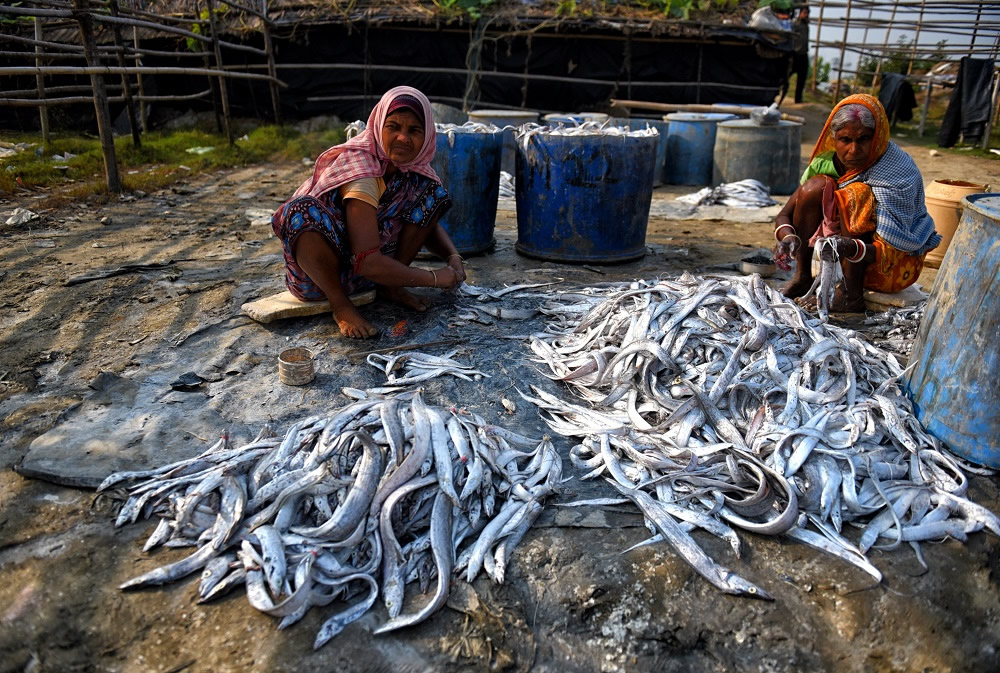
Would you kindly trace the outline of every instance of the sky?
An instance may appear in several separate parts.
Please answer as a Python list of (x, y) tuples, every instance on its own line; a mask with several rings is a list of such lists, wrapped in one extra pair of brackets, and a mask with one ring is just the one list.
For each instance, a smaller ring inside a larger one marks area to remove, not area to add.
[[(919, 36), (919, 47), (931, 47), (941, 40), (946, 40), (949, 47), (969, 48), (972, 40), (971, 27), (975, 19), (975, 14), (961, 15), (943, 8), (931, 9), (935, 2), (940, 4), (941, 0), (928, 0), (924, 16), (924, 22), (954, 22), (958, 30), (966, 31), (965, 35), (948, 34), (922, 29)], [(847, 11), (845, 7), (832, 7), (827, 4), (823, 10), (822, 40), (826, 42), (843, 40), (844, 27), (842, 21), (832, 26), (827, 21), (831, 18), (842, 19)], [(866, 35), (864, 27), (851, 26), (848, 32), (848, 43), (866, 44), (879, 51), (886, 37), (886, 28), (869, 27)], [(810, 3), (810, 58), (813, 57), (818, 31), (819, 3), (814, 1)], [(989, 48), (996, 44), (998, 32), (994, 27), (977, 31), (975, 43), (977, 48)], [(1000, 4), (994, 1), (983, 3), (982, 21), (1000, 25)], [(894, 22), (916, 22), (919, 18), (919, 7), (897, 7)], [(916, 32), (911, 28), (901, 29), (896, 28), (889, 33), (889, 47), (897, 45), (900, 36), (912, 41)], [(886, 11), (875, 10), (871, 12), (872, 19), (888, 25), (893, 2), (879, 2)], [(819, 55), (828, 63), (835, 64), (839, 61), (840, 49), (832, 47), (820, 47)], [(854, 75), (859, 54), (847, 51), (844, 58), (845, 77)], [(854, 2), (851, 11), (851, 20), (868, 19), (869, 8)], [(981, 3), (975, 2), (955, 3), (970, 6), (973, 10)], [(845, 0), (832, 0), (833, 4), (846, 5)], [(963, 54), (952, 54), (949, 59), (958, 60)], [(977, 54), (976, 58), (987, 58), (989, 54)], [(837, 77), (833, 71), (830, 79)]]

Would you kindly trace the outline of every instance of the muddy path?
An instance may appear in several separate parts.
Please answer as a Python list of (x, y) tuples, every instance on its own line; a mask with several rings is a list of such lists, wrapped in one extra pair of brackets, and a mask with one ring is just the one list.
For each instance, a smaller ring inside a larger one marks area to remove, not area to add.
[[(349, 353), (434, 338), (453, 338), (493, 376), (474, 389), (447, 382), (432, 390), (444, 402), (472, 407), (491, 420), (540, 435), (544, 426), (527, 403), (511, 415), (497, 400), (537, 374), (523, 358), (519, 342), (496, 339), (496, 327), (449, 326), (454, 296), (427, 291), (435, 306), (424, 316), (375, 303), (364, 314), (385, 331), (405, 320), (401, 334), (360, 345), (342, 340), (326, 315), (259, 325), (239, 315), (241, 303), (282, 290), (280, 249), (264, 217), (292, 191), (308, 169), (294, 162), (198, 176), (169, 190), (101, 205), (79, 202), (27, 224), (4, 228), (0, 277), (0, 671), (390, 671), (462, 670), (545, 671), (996, 671), (1000, 665), (1000, 540), (977, 532), (964, 545), (954, 541), (922, 546), (930, 571), (925, 573), (908, 547), (872, 554), (885, 579), (882, 586), (831, 558), (790, 542), (747, 535), (744, 558), (735, 559), (721, 541), (698, 537), (709, 553), (776, 596), (773, 604), (721, 595), (661, 544), (620, 554), (647, 536), (640, 517), (628, 509), (569, 513), (551, 507), (520, 546), (502, 587), (481, 577), (472, 585), (457, 584), (446, 607), (415, 629), (375, 638), (370, 631), (386, 618), (379, 606), (318, 653), (310, 645), (324, 614), (316, 609), (290, 630), (277, 632), (274, 620), (253, 610), (238, 591), (210, 605), (197, 605), (192, 581), (124, 594), (115, 587), (130, 577), (186, 553), (167, 549), (149, 558), (140, 552), (150, 522), (112, 529), (114, 501), (84, 489), (24, 477), (16, 471), (34, 440), (70, 422), (94, 425), (88, 437), (72, 433), (60, 448), (66, 467), (51, 466), (64, 483), (86, 482), (88, 463), (156, 462), (169, 452), (196, 452), (224, 429), (247, 439), (267, 420), (283, 429), (295, 418), (346, 403), (340, 387), (376, 385), (374, 373)], [(581, 285), (667, 273), (720, 271), (771, 241), (770, 223), (651, 219), (645, 258), (618, 266), (569, 266), (520, 257), (513, 251), (517, 225), (512, 211), (499, 211), (494, 252), (469, 260), (469, 281), (482, 286), (558, 279)], [(926, 181), (946, 177), (1000, 184), (1000, 163), (913, 149)], [(319, 348), (317, 380), (302, 390), (277, 382), (276, 355), (290, 344)], [(974, 477), (970, 491), (974, 500), (1000, 511), (997, 478)], [(169, 384), (187, 371), (205, 378), (196, 391), (175, 391)], [(23, 193), (0, 201), (0, 212), (29, 207), (37, 194)], [(601, 487), (570, 482), (560, 502), (599, 492)], [(685, 190), (661, 187), (654, 198), (664, 200)], [(804, 105), (813, 126), (820, 115)], [(920, 280), (929, 291), (933, 272)]]

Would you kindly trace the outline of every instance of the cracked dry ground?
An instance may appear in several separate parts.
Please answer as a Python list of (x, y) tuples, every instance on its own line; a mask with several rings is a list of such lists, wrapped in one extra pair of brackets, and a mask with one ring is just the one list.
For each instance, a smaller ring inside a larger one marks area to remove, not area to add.
[[(621, 555), (620, 551), (647, 536), (639, 517), (626, 510), (582, 515), (548, 512), (520, 546), (503, 587), (481, 578), (470, 586), (456, 585), (447, 607), (417, 628), (384, 637), (370, 635), (385, 616), (379, 607), (315, 654), (310, 645), (324, 613), (314, 609), (299, 625), (279, 633), (272, 619), (253, 610), (238, 591), (211, 605), (195, 605), (195, 584), (186, 582), (127, 594), (115, 587), (152, 564), (139, 550), (152, 525), (148, 522), (113, 530), (110, 500), (87, 491), (24, 478), (12, 470), (30, 442), (92, 391), (87, 386), (103, 371), (140, 381), (150, 354), (175, 347), (200, 330), (226, 328), (244, 301), (281, 290), (281, 250), (264, 221), (247, 218), (247, 208), (269, 211), (294, 189), (306, 170), (299, 163), (234, 170), (196, 177), (169, 191), (106, 205), (78, 204), (45, 213), (43, 219), (3, 232), (0, 394), (0, 671), (413, 671), (436, 670), (571, 671), (996, 671), (1000, 666), (1000, 543), (984, 534), (923, 548), (931, 571), (924, 574), (908, 548), (873, 554), (886, 579), (881, 587), (837, 561), (790, 542), (745, 535), (745, 557), (735, 560), (721, 541), (699, 537), (709, 554), (763, 585), (778, 599), (771, 604), (721, 595), (661, 544)], [(496, 252), (470, 260), (470, 281), (481, 286), (522, 281), (533, 268), (555, 269), (572, 282), (594, 282), (700, 269), (734, 261), (749, 248), (769, 245), (770, 226), (653, 220), (648, 234), (655, 251), (639, 261), (594, 272), (521, 258), (511, 251), (517, 231), (512, 212), (499, 213)], [(296, 321), (276, 335), (299, 329), (346, 350), (325, 316)], [(163, 264), (158, 268), (67, 285), (65, 281), (128, 264)], [(1000, 502), (996, 480), (976, 477), (970, 495), (995, 510)], [(23, 194), (0, 205), (0, 210), (31, 206), (33, 195)], [(178, 558), (184, 550), (165, 550), (154, 561)]]

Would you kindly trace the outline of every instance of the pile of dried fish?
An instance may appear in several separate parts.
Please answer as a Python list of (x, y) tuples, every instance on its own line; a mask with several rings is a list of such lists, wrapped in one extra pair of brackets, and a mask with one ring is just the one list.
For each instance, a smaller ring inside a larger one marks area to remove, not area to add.
[[(514, 549), (540, 513), (543, 502), (561, 482), (561, 461), (547, 437), (537, 441), (487, 423), (475, 414), (430, 406), (416, 393), (355, 402), (327, 416), (314, 416), (293, 425), (282, 438), (272, 437), (266, 428), (250, 443), (234, 449), (225, 436), (200, 456), (145, 471), (115, 473), (99, 489), (130, 484), (116, 526), (156, 514), (161, 520), (143, 550), (161, 546), (196, 546), (194, 554), (123, 583), (122, 589), (172, 582), (201, 569), (200, 601), (208, 601), (238, 585), (245, 585), (249, 603), (259, 610), (281, 619), (279, 629), (295, 623), (313, 606), (347, 603), (321, 626), (313, 646), (320, 647), (369, 610), (380, 593), (391, 618), (375, 631), (380, 634), (418, 623), (440, 608), (447, 598), (453, 572), (471, 582), (482, 569), (500, 583)], [(402, 613), (407, 584), (417, 581), (424, 592), (436, 576), (435, 591), (416, 611)]]
[(898, 354), (908, 357), (911, 351), (927, 305), (926, 300), (915, 306), (892, 308), (865, 318), (864, 324), (869, 327), (866, 331), (880, 347)]
[(740, 181), (721, 184), (715, 187), (707, 187), (694, 193), (680, 196), (674, 200), (696, 206), (709, 205), (722, 205), (731, 207), (750, 208), (762, 208), (778, 204), (770, 195), (770, 187), (755, 179), (745, 179)]
[(495, 289), (478, 287), (464, 283), (458, 287), (458, 293), (464, 297), (473, 297), (478, 300), (473, 303), (466, 302), (458, 305), (456, 313), (449, 324), (457, 326), (472, 323), (488, 325), (494, 324), (495, 320), (524, 320), (537, 316), (538, 310), (535, 302), (528, 306), (518, 307), (492, 305), (485, 303), (491, 300), (500, 300), (504, 297), (521, 298), (530, 296), (524, 290), (551, 285), (558, 281), (541, 283), (521, 284)]
[[(393, 354), (372, 353), (368, 355), (366, 361), (371, 365), (383, 371), (386, 375), (390, 386), (402, 386), (425, 381), (444, 375), (449, 375), (469, 381), (479, 380), (490, 376), (470, 366), (464, 365), (451, 358), (459, 352), (457, 348), (441, 356), (435, 356), (424, 353), (416, 352)], [(406, 365), (402, 377), (396, 375), (396, 370)]]
[(552, 430), (583, 441), (571, 450), (571, 461), (590, 478), (603, 477), (643, 512), (656, 540), (666, 540), (702, 575), (725, 592), (767, 598), (766, 592), (718, 564), (701, 549), (688, 531), (698, 527), (729, 542), (738, 557), (741, 543), (734, 529), (772, 535), (783, 535), (835, 555), (881, 580), (881, 574), (868, 560), (865, 553), (880, 541), (885, 549), (911, 542), (922, 564), (918, 540), (959, 539), (984, 527), (1000, 535), (1000, 519), (966, 498), (967, 480), (960, 465), (921, 428), (897, 383), (903, 372), (893, 356), (870, 345), (854, 332), (821, 323), (763, 283), (760, 277), (696, 277), (686, 274), (679, 278), (637, 282), (563, 293), (540, 308), (552, 318), (546, 332), (530, 338), (530, 347), (550, 378), (564, 383), (588, 405), (571, 402), (536, 388), (522, 397), (536, 404)]

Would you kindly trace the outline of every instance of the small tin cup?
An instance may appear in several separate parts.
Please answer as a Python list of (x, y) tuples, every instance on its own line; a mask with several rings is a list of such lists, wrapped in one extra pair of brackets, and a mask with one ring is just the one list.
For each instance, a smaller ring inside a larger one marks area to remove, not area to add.
[(279, 380), (287, 385), (306, 385), (314, 379), (315, 369), (312, 351), (306, 348), (298, 347), (283, 351), (279, 356), (278, 363)]

